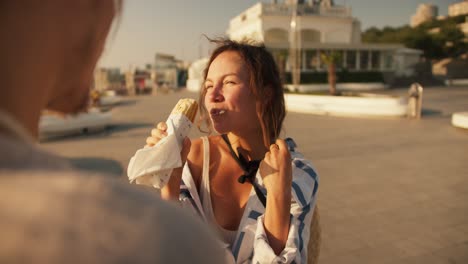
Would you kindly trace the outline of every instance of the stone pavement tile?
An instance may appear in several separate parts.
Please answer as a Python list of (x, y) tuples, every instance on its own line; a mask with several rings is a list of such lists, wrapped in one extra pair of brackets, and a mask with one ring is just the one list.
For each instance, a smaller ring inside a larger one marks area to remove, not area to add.
[(359, 238), (363, 241), (369, 246), (377, 244), (382, 244), (389, 243), (393, 244), (398, 242), (401, 238), (386, 230), (382, 229), (370, 229), (365, 232), (363, 232), (359, 234)]
[[(457, 264), (456, 262), (452, 262), (442, 257), (438, 256), (433, 253), (427, 253), (429, 254), (420, 255), (416, 256), (399, 258), (395, 260), (387, 261), (378, 264)], [(466, 264), (464, 263), (459, 263), (462, 264)]]
[(328, 256), (320, 255), (318, 263), (323, 264), (358, 264), (369, 263), (367, 262), (363, 262), (362, 258), (358, 255), (353, 253), (354, 252), (346, 253), (337, 252), (336, 254)]
[(347, 236), (352, 235), (356, 232), (353, 223), (344, 221), (327, 221), (327, 219), (321, 217), (321, 221), (322, 233), (325, 237), (327, 235), (337, 237), (343, 237)]
[(450, 262), (448, 263), (464, 264), (468, 263), (468, 243), (466, 242), (458, 245), (442, 249), (435, 252), (435, 254), (443, 259), (447, 260)]
[[(455, 226), (463, 224), (468, 224), (468, 207), (467, 205), (463, 205), (461, 206), (450, 208), (446, 208), (440, 212), (436, 214), (434, 214), (434, 217), (439, 218), (440, 221), (445, 221), (446, 226)], [(427, 217), (431, 217), (429, 214)]]
[(462, 232), (466, 234), (467, 234), (467, 238), (468, 236), (468, 222), (466, 223), (461, 224), (457, 225), (454, 225), (453, 227), (454, 229), (460, 231), (458, 232)]
[(448, 245), (442, 242), (441, 242), (435, 238), (430, 236), (413, 236), (399, 242), (395, 246), (402, 250), (409, 256), (417, 256), (427, 254), (443, 248)]
[(425, 226), (421, 224), (422, 219), (420, 222), (407, 222), (409, 221), (395, 222), (391, 224), (393, 225), (387, 225), (386, 228), (387, 234), (394, 236), (399, 238), (399, 239), (395, 241), (400, 241), (405, 240), (412, 237), (419, 237), (429, 231), (427, 230), (426, 230)]
[(353, 236), (348, 236), (337, 238), (332, 239), (326, 236), (322, 237), (322, 243), (320, 255), (325, 258), (346, 254), (363, 248), (367, 248), (367, 244), (363, 241), (359, 239), (357, 235), (351, 235)]
[(335, 256), (323, 257), (323, 263), (379, 263), (400, 263), (395, 261), (402, 257), (407, 257), (404, 251), (398, 248), (391, 244), (387, 243), (382, 244), (370, 246), (356, 250), (355, 251), (343, 254), (336, 254)]
[(464, 264), (468, 263), (468, 243), (463, 243), (455, 246), (451, 246), (424, 254), (412, 256), (411, 257), (403, 258), (393, 263), (408, 264)]
[(329, 221), (335, 222), (343, 221), (347, 219), (354, 218), (359, 216), (362, 214), (359, 209), (351, 207), (343, 207), (338, 209), (330, 210), (326, 210), (324, 217)]
[[(435, 239), (440, 241), (446, 245), (451, 246), (459, 244), (468, 243), (468, 232), (462, 229), (455, 227), (451, 227), (440, 231), (439, 230), (431, 232), (431, 237), (432, 235)], [(464, 226), (468, 226), (468, 224)]]

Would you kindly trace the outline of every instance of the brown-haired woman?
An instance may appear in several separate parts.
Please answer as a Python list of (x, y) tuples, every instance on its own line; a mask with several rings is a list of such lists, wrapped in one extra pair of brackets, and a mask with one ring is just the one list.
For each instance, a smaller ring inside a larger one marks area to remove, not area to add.
[[(210, 131), (214, 130), (218, 134), (193, 140), (185, 139), (181, 158), (186, 161), (184, 168), (174, 171), (167, 185), (161, 189), (161, 194), (164, 199), (180, 200), (184, 206), (195, 209), (202, 218), (213, 227), (232, 254), (231, 259), (237, 263), (251, 262), (256, 263), (306, 263), (310, 224), (315, 204), (318, 184), (318, 177), (310, 164), (300, 153), (296, 152), (294, 143), (291, 139), (281, 140), (279, 136), (285, 115), (285, 107), (283, 90), (276, 65), (271, 55), (264, 46), (258, 46), (226, 40), (216, 40), (217, 47), (212, 54), (204, 74), (204, 82), (199, 99), (201, 121), (206, 121)], [(147, 144), (151, 146), (167, 135), (167, 125), (162, 121), (152, 132), (152, 136), (147, 139)]]

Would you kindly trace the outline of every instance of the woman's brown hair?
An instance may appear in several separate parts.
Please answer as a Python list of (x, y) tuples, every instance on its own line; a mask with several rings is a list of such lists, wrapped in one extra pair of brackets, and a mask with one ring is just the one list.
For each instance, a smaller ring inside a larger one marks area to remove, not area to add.
[[(254, 45), (245, 41), (239, 42), (226, 39), (209, 39), (210, 42), (217, 44), (216, 48), (212, 53), (204, 72), (204, 81), (206, 80), (209, 68), (212, 62), (222, 53), (226, 51), (233, 51), (238, 53), (243, 59), (246, 65), (249, 76), (249, 85), (252, 93), (255, 97), (257, 104), (257, 114), (262, 128), (264, 144), (268, 146), (273, 143), (278, 138), (282, 128), (282, 124), (286, 114), (283, 89), (277, 66), (270, 52), (266, 49), (264, 45)], [(203, 82), (199, 98), (200, 118), (199, 129), (202, 122), (205, 122), (211, 132), (211, 127), (208, 112), (204, 104), (204, 100), (206, 93)]]

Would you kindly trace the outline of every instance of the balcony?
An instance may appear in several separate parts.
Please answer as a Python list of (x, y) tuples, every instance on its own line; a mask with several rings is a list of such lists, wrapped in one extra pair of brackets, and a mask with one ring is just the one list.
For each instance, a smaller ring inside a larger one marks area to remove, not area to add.
[[(323, 16), (342, 17), (351, 17), (351, 8), (344, 6), (335, 6), (327, 8), (321, 7), (317, 5), (313, 6), (305, 4), (301, 5), (300, 3), (297, 8), (298, 15), (307, 16), (309, 15), (314, 16), (319, 15)], [(291, 16), (293, 11), (293, 6), (286, 4), (274, 4), (262, 3), (262, 15), (283, 16)]]

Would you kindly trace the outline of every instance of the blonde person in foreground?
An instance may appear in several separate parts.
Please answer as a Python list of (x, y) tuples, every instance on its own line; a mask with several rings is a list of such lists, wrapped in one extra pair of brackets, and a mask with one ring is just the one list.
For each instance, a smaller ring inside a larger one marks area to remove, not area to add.
[[(174, 170), (168, 183), (161, 190), (162, 198), (170, 200), (179, 200), (183, 207), (189, 208), (217, 232), (221, 241), (229, 251), (231, 262), (242, 263), (306, 263), (311, 221), (315, 206), (318, 183), (318, 178), (311, 165), (296, 149), (294, 141), (290, 139), (283, 140), (279, 138), (285, 113), (283, 90), (276, 65), (271, 55), (264, 47), (224, 40), (216, 40), (218, 46), (212, 54), (205, 72), (204, 81), (199, 101), (201, 119), (218, 134), (196, 139), (191, 142), (185, 138), (181, 156), (186, 165), (182, 169)], [(146, 140), (148, 146), (153, 146), (166, 136), (167, 125), (161, 121)]]
[(173, 207), (150, 192), (145, 192), (108, 176), (85, 174), (73, 170), (67, 160), (41, 150), (37, 144), (38, 124), (41, 112), (45, 108), (66, 113), (74, 113), (81, 110), (86, 106), (95, 65), (103, 49), (105, 40), (115, 15), (120, 11), (121, 2), (112, 0), (83, 0), (73, 1), (51, 0), (2, 0), (0, 4), (0, 62), (0, 78), (2, 82), (0, 107), (0, 263), (207, 263), (223, 263), (223, 251), (205, 225), (179, 208)]

